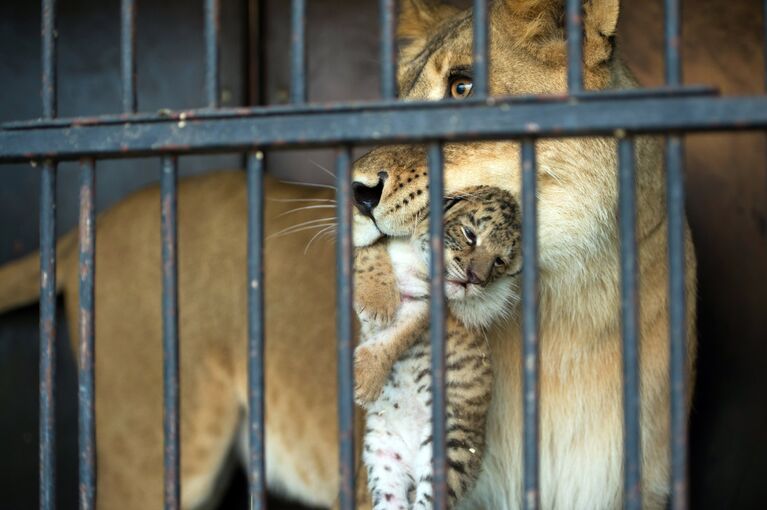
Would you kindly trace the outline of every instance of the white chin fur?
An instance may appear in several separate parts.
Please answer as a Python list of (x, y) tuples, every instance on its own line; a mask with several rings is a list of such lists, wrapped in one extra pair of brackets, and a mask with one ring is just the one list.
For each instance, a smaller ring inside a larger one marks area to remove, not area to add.
[(486, 329), (499, 319), (504, 319), (509, 317), (519, 299), (519, 291), (515, 279), (506, 276), (492, 283), (478, 293), (470, 292), (465, 292), (464, 297), (456, 299), (449, 299), (448, 304), (454, 315), (464, 324), (470, 328)]
[(355, 211), (353, 215), (352, 242), (355, 247), (361, 247), (370, 245), (379, 239), (382, 235), (371, 220), (359, 214)]

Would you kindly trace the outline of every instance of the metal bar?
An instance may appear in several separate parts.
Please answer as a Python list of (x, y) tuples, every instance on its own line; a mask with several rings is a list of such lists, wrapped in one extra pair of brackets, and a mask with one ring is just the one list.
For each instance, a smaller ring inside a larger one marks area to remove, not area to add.
[(354, 423), (354, 400), (353, 359), (354, 337), (352, 311), (353, 288), (352, 283), (352, 236), (351, 174), (352, 152), (351, 147), (345, 146), (339, 149), (336, 157), (337, 217), (338, 233), (336, 246), (337, 252), (337, 354), (339, 441), (340, 447), (339, 456), (340, 476), (339, 509), (344, 510), (353, 510), (355, 506), (356, 485), (355, 474)]
[(624, 428), (624, 510), (638, 510), (642, 509), (641, 498), (640, 408), (639, 389), (638, 279), (636, 231), (634, 152), (633, 138), (623, 137), (618, 140), (619, 164), (619, 216), (621, 285), (622, 349)]
[(79, 506), (81, 510), (94, 510), (96, 506), (96, 446), (95, 423), (95, 306), (94, 297), (95, 275), (95, 162), (91, 159), (82, 161), (80, 175), (79, 260), (79, 333), (78, 407), (79, 413)]
[(136, 43), (135, 39), (136, 31), (136, 0), (121, 0), (121, 71), (122, 93), (122, 109), (124, 113), (131, 113), (136, 112), (137, 108), (136, 79)]
[(381, 22), (380, 54), (381, 94), (382, 98), (392, 100), (396, 97), (397, 91), (396, 75), (395, 71), (396, 65), (396, 0), (379, 0), (379, 14)]
[(433, 507), (436, 510), (443, 510), (449, 507), (447, 496), (446, 418), (446, 400), (445, 379), (446, 365), (445, 322), (446, 310), (444, 290), (444, 264), (443, 215), (444, 193), (443, 170), (444, 166), (442, 144), (438, 142), (430, 142), (427, 154), (429, 174), (429, 234), (431, 249), (429, 266), (430, 282), (430, 333), (431, 355), (432, 389), (432, 436), (433, 440), (432, 471)]
[(763, 33), (763, 50), (765, 81), (765, 85), (767, 88), (767, 0), (763, 0), (763, 7), (762, 11), (763, 19), (763, 27), (762, 25)]
[(583, 89), (583, 51), (582, 0), (567, 0), (566, 28), (567, 32), (568, 65), (567, 74), (568, 90), (571, 95), (578, 93)]
[(178, 340), (178, 292), (177, 267), (177, 156), (165, 156), (162, 161), (161, 186), (162, 260), (163, 300), (162, 306), (163, 320), (163, 373), (164, 407), (163, 411), (164, 437), (164, 509), (169, 510), (178, 510), (180, 506), (180, 448), (179, 425), (179, 363)]
[(220, 100), (219, 58), (220, 54), (220, 5), (219, 0), (204, 0), (205, 47), (205, 76), (207, 103), (207, 108), (218, 108)]
[(57, 36), (56, 15), (57, 11), (56, 0), (42, 0), (42, 89), (41, 93), (42, 101), (42, 116), (45, 118), (53, 118), (57, 116), (57, 46), (56, 42)]
[(40, 272), (41, 280), (39, 328), (40, 334), (40, 499), (40, 510), (51, 510), (55, 508), (56, 492), (56, 442), (55, 429), (56, 331), (56, 186), (57, 169), (56, 164), (50, 161), (44, 161), (41, 178), (40, 211)]
[(668, 241), (669, 272), (670, 358), (671, 404), (671, 510), (686, 510), (689, 504), (687, 458), (688, 445), (687, 380), (687, 343), (685, 277), (685, 207), (683, 168), (684, 157), (682, 139), (678, 136), (670, 136), (667, 141), (666, 163), (667, 177)]
[(49, 157), (65, 160), (83, 157), (124, 157), (154, 154), (231, 152), (247, 150), (253, 147), (324, 146), (340, 143), (417, 143), (438, 138), (452, 141), (475, 140), (496, 140), (527, 136), (556, 137), (599, 135), (609, 136), (620, 128), (632, 133), (685, 132), (729, 130), (754, 130), (767, 128), (767, 98), (732, 98), (722, 99), (647, 99), (618, 102), (558, 103), (508, 106), (498, 105), (464, 107), (459, 114), (445, 102), (434, 102), (441, 107), (432, 106), (404, 110), (371, 112), (361, 115), (355, 112), (325, 113), (239, 119), (187, 121), (183, 129), (179, 129), (176, 122), (41, 129), (12, 131), (0, 131), (0, 161), (5, 163)]
[(538, 289), (537, 195), (537, 175), (535, 145), (534, 139), (523, 139), (521, 152), (522, 164), (522, 256), (523, 260), (522, 289), (523, 358), (524, 362), (523, 378), (524, 446), (524, 509), (529, 510), (536, 510), (540, 507), (539, 488), (539, 400), (540, 396), (539, 377), (539, 367), (538, 310), (539, 306)]
[(251, 510), (266, 510), (264, 420), (264, 295), (264, 261), (263, 257), (264, 217), (263, 153), (256, 151), (247, 154), (248, 218), (248, 320), (249, 327), (248, 346), (249, 418), (249, 457), (248, 474)]
[(681, 85), (682, 79), (681, 56), (680, 58), (682, 40), (681, 37), (681, 2), (678, 0), (664, 0), (664, 18), (665, 46), (664, 50), (665, 56), (665, 77), (666, 85), (671, 86), (677, 86)]
[[(117, 114), (108, 114), (90, 117), (83, 117), (11, 121), (0, 124), (0, 130), (15, 130), (60, 127), (89, 126), (114, 124), (164, 122), (221, 119), (300, 115), (310, 113), (343, 113), (347, 112), (368, 113), (379, 111), (405, 111), (423, 108), (438, 108), (446, 106), (430, 101), (409, 101), (383, 100), (294, 105), (274, 105), (255, 107), (244, 107), (222, 108), (214, 110), (204, 109), (165, 111), (155, 114), (140, 113), (131, 115)], [(687, 86), (685, 87), (663, 87), (640, 89), (585, 91), (576, 96), (579, 101), (612, 101), (630, 99), (661, 99), (712, 96), (717, 96), (717, 89), (706, 86)], [(566, 95), (534, 95), (530, 96), (513, 96), (494, 99), (494, 104), (507, 108), (528, 104), (543, 104), (569, 102), (572, 98)], [(486, 100), (470, 97), (450, 105), (453, 111), (460, 111), (486, 105)]]
[(487, 0), (474, 0), (473, 5), (473, 87), (472, 92), (475, 97), (480, 98), (484, 98), (488, 96), (489, 89), (488, 82), (489, 57), (488, 48), (488, 9)]
[(291, 19), (291, 102), (294, 104), (301, 104), (307, 102), (306, 77), (306, 0), (292, 0)]
[(243, 67), (247, 70), (246, 88), (247, 92), (247, 102), (248, 106), (264, 105), (266, 101), (266, 70), (265, 66), (266, 58), (265, 24), (267, 19), (265, 0), (246, 0), (248, 17), (246, 28), (248, 36), (248, 44)]

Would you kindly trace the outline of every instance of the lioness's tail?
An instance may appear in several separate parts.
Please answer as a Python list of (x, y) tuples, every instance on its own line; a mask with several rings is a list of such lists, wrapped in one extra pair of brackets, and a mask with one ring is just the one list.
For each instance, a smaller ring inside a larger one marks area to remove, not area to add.
[[(39, 252), (35, 252), (22, 258), (10, 262), (0, 267), (0, 313), (33, 303), (39, 299), (40, 288), (40, 265)], [(57, 243), (57, 257), (60, 261), (71, 255), (77, 246), (76, 230), (59, 239)], [(57, 274), (57, 292), (60, 288), (61, 278)]]

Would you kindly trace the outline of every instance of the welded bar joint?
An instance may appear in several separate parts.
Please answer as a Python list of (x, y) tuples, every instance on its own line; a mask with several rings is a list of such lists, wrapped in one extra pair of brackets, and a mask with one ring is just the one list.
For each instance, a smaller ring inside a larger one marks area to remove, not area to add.
[(636, 199), (634, 161), (634, 143), (633, 138), (623, 136), (618, 139), (619, 167), (619, 228), (620, 246), (622, 357), (623, 382), (624, 434), (624, 509), (629, 510), (641, 510), (640, 400), (639, 387), (638, 275), (636, 233)]
[(79, 491), (80, 510), (94, 510), (96, 506), (96, 445), (95, 422), (95, 304), (94, 296), (95, 282), (95, 162), (91, 158), (81, 161), (80, 176), (79, 243), (79, 340), (78, 375)]
[(178, 325), (177, 235), (177, 156), (165, 156), (162, 160), (161, 183), (161, 216), (163, 297), (162, 302), (163, 324), (163, 372), (164, 408), (163, 412), (164, 434), (164, 501), (166, 510), (178, 510), (180, 506), (180, 447), (179, 424), (179, 370)]
[(441, 142), (432, 142), (428, 144), (427, 155), (429, 178), (429, 238), (431, 250), (429, 261), (430, 291), (430, 333), (432, 389), (432, 473), (433, 507), (436, 510), (448, 509), (447, 492), (446, 419), (446, 397), (445, 380), (446, 366), (445, 323), (446, 309), (444, 289), (444, 266), (443, 213), (444, 193), (443, 170), (444, 162)]
[(539, 400), (540, 396), (539, 377), (539, 366), (538, 311), (539, 307), (538, 288), (537, 196), (537, 178), (535, 140), (527, 138), (522, 141), (521, 159), (522, 169), (522, 256), (523, 260), (522, 283), (523, 370), (524, 453), (524, 509), (529, 510), (536, 510), (540, 507), (539, 488)]
[(355, 508), (356, 485), (354, 435), (354, 394), (353, 359), (354, 338), (352, 308), (353, 291), (352, 282), (353, 261), (352, 232), (351, 175), (352, 152), (350, 147), (344, 146), (337, 151), (336, 172), (337, 202), (336, 207), (338, 234), (336, 243), (337, 275), (337, 357), (338, 395), (340, 488), (339, 493), (339, 506), (341, 510), (351, 510)]
[(264, 324), (264, 261), (263, 257), (264, 217), (263, 153), (258, 151), (247, 153), (248, 225), (248, 377), (249, 394), (249, 442), (248, 475), (251, 510), (266, 510), (264, 420)]

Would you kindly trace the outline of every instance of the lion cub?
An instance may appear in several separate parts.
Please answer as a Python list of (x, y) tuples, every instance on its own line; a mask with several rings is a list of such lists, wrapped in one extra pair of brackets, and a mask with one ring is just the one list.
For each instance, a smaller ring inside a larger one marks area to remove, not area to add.
[[(355, 267), (356, 307), (362, 326), (362, 343), (355, 352), (356, 399), (367, 411), (363, 458), (368, 470), (368, 481), (375, 509), (431, 508), (431, 390), (427, 267), (429, 255), (428, 221), (417, 221), (411, 239), (395, 239), (358, 251)], [(448, 494), (451, 507), (472, 487), (477, 477), (484, 449), (485, 419), (492, 389), (492, 371), (488, 362), (483, 329), (507, 313), (518, 294), (514, 277), (521, 268), (519, 206), (510, 194), (498, 188), (480, 186), (467, 189), (461, 196), (448, 199), (444, 211), (446, 291), (450, 313), (446, 321)]]

